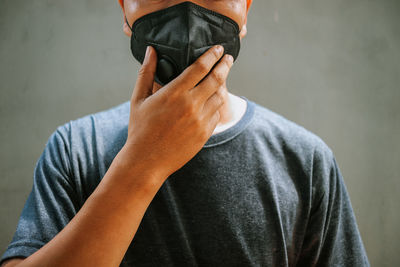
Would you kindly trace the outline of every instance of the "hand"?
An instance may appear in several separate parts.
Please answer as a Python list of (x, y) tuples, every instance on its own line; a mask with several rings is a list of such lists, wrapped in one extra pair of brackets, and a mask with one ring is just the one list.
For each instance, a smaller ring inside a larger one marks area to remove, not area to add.
[(220, 118), (219, 108), (224, 104), (223, 91), (226, 87), (224, 85), (233, 62), (233, 58), (229, 55), (225, 55), (221, 60), (223, 53), (223, 46), (213, 46), (188, 67), (176, 78), (152, 94), (157, 58), (155, 49), (149, 45), (135, 85), (131, 99), (128, 135), (124, 148), (124, 157), (129, 163), (142, 164), (147, 168), (152, 168), (166, 179), (171, 174), (179, 169), (198, 153), (212, 134)]

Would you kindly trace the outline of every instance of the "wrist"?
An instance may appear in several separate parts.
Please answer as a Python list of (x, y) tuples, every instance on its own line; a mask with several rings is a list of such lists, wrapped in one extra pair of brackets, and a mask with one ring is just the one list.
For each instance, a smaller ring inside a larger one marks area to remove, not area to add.
[(143, 157), (139, 151), (135, 148), (126, 144), (125, 144), (116, 156), (113, 161), (112, 165), (126, 173), (130, 178), (134, 179), (139, 176), (142, 177), (146, 177), (149, 186), (161, 184), (169, 177), (165, 169), (158, 165), (153, 161), (149, 162), (149, 160)]

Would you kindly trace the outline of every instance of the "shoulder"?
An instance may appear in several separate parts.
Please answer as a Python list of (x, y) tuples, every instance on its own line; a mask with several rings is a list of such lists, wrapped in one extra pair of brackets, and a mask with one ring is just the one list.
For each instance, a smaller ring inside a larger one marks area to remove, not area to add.
[(281, 115), (257, 103), (253, 102), (254, 108), (254, 115), (251, 130), (260, 138), (272, 149), (278, 154), (286, 158), (290, 158), (301, 162), (304, 164), (309, 164), (311, 168), (315, 161), (323, 161), (328, 162), (332, 161), (334, 156), (331, 149), (322, 138), (311, 131)]
[(128, 101), (102, 111), (86, 115), (58, 126), (48, 139), (45, 151), (54, 151), (49, 159), (56, 158), (62, 158), (63, 166), (71, 172), (76, 172), (83, 176), (86, 172), (91, 173), (92, 169), (99, 168), (98, 164), (109, 163), (118, 152), (125, 142), (127, 135), (127, 129), (129, 120), (130, 102)]
[(44, 152), (41, 157), (42, 165), (48, 169), (49, 166), (58, 172), (62, 172), (68, 181), (78, 193), (79, 196), (88, 196), (88, 192), (92, 192), (99, 181), (104, 174), (114, 158), (126, 141), (129, 118), (130, 103), (129, 101), (102, 111), (86, 115), (63, 124), (57, 127), (48, 139)]
[(327, 197), (330, 194), (332, 186), (337, 183), (342, 183), (340, 171), (337, 165), (333, 151), (322, 138), (311, 131), (277, 113), (263, 106), (253, 102), (254, 104), (254, 115), (250, 129), (253, 133), (253, 138), (256, 139), (259, 146), (264, 146), (263, 153), (267, 154), (272, 165), (284, 172), (287, 173), (291, 180), (300, 188), (311, 194), (313, 199), (319, 199), (323, 196)]
[(118, 128), (126, 126), (128, 122), (129, 118), (129, 101), (128, 101), (104, 110), (86, 115), (70, 121), (64, 124), (57, 127), (56, 132), (58, 132), (62, 135), (70, 134), (79, 135), (84, 135), (93, 131), (99, 128), (107, 130), (113, 128), (118, 127)]
[(130, 102), (126, 101), (113, 107), (77, 118), (58, 126), (49, 139), (53, 139), (57, 137), (63, 141), (65, 145), (69, 146), (71, 150), (82, 148), (88, 148), (101, 142), (104, 140), (117, 140), (124, 141), (129, 120)]

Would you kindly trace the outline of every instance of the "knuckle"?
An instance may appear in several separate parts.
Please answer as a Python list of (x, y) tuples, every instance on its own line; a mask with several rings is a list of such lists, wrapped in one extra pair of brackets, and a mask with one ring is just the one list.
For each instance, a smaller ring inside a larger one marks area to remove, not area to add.
[(220, 114), (219, 110), (218, 109), (215, 113), (214, 117), (216, 125), (218, 123), (221, 115)]
[(194, 105), (189, 101), (185, 100), (182, 104), (183, 105), (184, 113), (185, 115), (190, 116), (191, 116), (196, 113), (196, 111)]
[(196, 66), (199, 72), (205, 73), (208, 72), (208, 65), (204, 60), (200, 60), (197, 62), (197, 66)]
[(218, 59), (220, 57), (220, 53), (215, 49), (211, 49), (211, 51), (212, 55), (216, 58), (214, 59)]
[(225, 75), (221, 72), (216, 69), (212, 72), (213, 79), (219, 84), (223, 84), (225, 81), (225, 77), (224, 77)]
[(224, 88), (222, 87), (220, 87), (216, 92), (217, 95), (222, 99), (224, 99)]
[(223, 104), (223, 97), (218, 93), (216, 93), (215, 96), (215, 101), (217, 106), (219, 106)]
[(224, 98), (220, 96), (218, 98), (218, 106), (222, 106), (224, 103)]
[(144, 65), (139, 69), (138, 74), (139, 76), (143, 76), (142, 77), (147, 75), (148, 73), (149, 75), (149, 69), (148, 71), (147, 66)]
[(222, 105), (225, 103), (225, 98), (226, 100), (224, 93), (225, 92), (221, 89), (223, 88), (219, 89), (216, 93), (218, 97), (219, 101), (220, 102), (217, 104)]

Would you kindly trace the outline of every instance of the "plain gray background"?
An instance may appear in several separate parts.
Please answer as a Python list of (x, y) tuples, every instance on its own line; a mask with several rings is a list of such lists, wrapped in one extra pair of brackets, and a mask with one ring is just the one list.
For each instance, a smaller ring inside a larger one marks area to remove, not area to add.
[[(400, 73), (400, 4), (398, 0), (352, 1), (336, 0), (254, 0), (248, 19), (248, 35), (243, 41), (240, 55), (230, 74), (228, 88), (234, 94), (244, 96), (280, 114), (319, 135), (333, 150), (347, 186), (365, 246), (372, 266), (399, 266), (400, 226), (400, 176), (400, 126), (399, 91)], [(24, 203), (31, 188), (34, 167), (50, 134), (60, 125), (85, 115), (105, 109), (129, 100), (139, 66), (131, 55), (129, 38), (122, 33), (122, 13), (117, 0), (52, 1), (48, 0), (0, 0), (0, 174), (0, 253), (3, 253), (13, 234)]]

